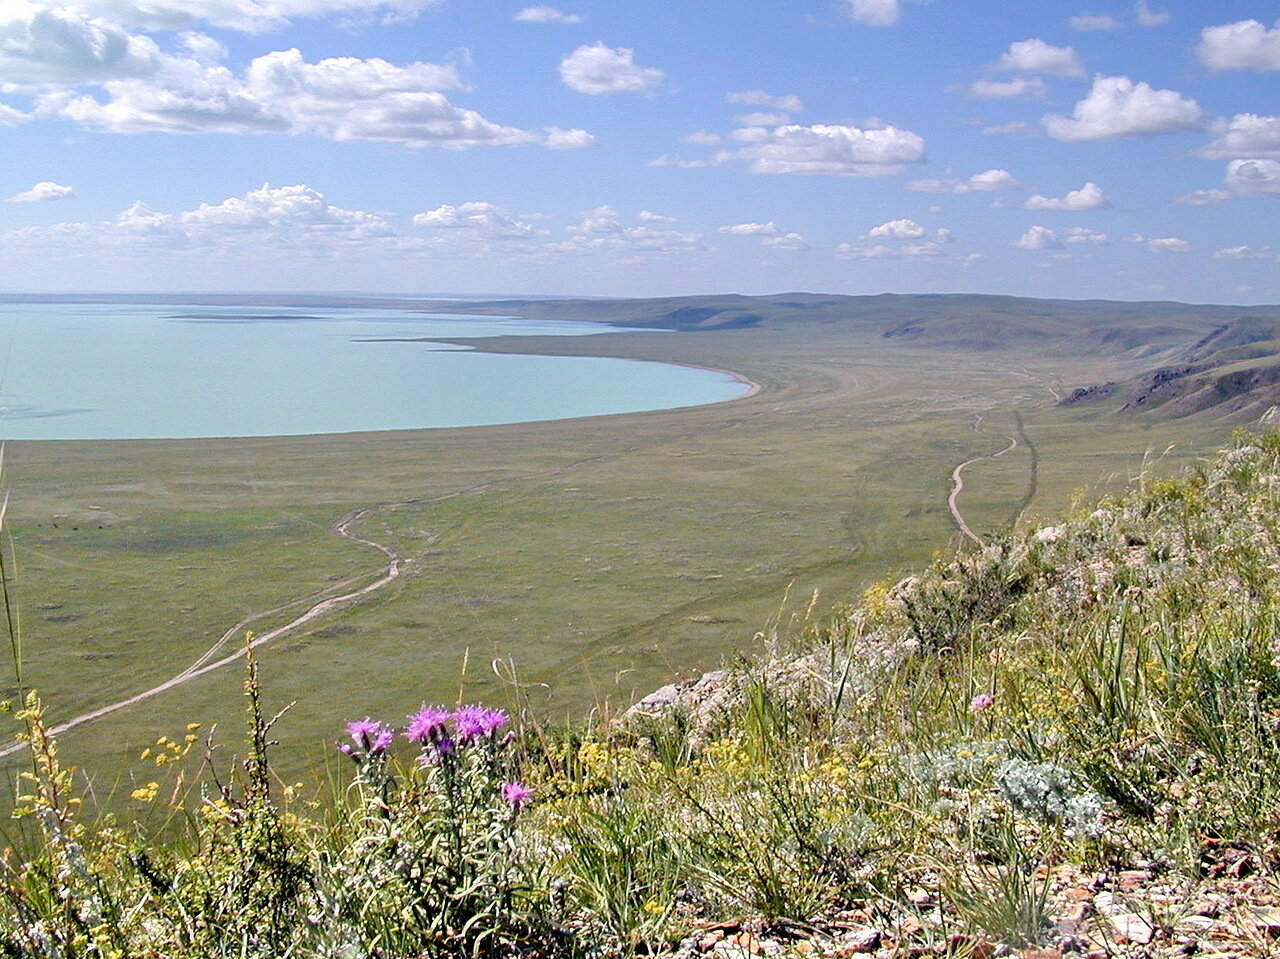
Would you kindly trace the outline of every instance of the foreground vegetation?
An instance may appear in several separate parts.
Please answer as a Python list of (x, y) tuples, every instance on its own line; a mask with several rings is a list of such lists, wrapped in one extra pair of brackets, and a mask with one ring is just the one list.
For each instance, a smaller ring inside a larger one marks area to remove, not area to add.
[(316, 789), (278, 782), (269, 763), (273, 734), (254, 662), (247, 664), (248, 740), (236, 763), (197, 729), (174, 733), (141, 756), (153, 777), (133, 790), (137, 821), (91, 820), (81, 812), (82, 774), (61, 764), (34, 694), (16, 712), (30, 749), (18, 817), (0, 867), (0, 954), (19, 956), (619, 956), (660, 953), (925, 956), (1080, 955), (1280, 955), (1280, 511), (1280, 434), (1248, 437), (1180, 479), (1142, 478), (1126, 495), (1078, 508), (1063, 521), (938, 560), (917, 576), (873, 588), (817, 625), (787, 624), (765, 637), (766, 653), (581, 731), (545, 729), (533, 712), (405, 704), (408, 723), (333, 716), (334, 737), (349, 723), (331, 780)]

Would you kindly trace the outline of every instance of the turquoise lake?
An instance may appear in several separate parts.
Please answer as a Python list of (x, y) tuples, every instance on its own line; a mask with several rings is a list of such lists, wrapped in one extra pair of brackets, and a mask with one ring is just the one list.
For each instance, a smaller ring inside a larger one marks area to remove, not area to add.
[(128, 439), (262, 436), (471, 426), (535, 421), (703, 405), (743, 396), (748, 386), (726, 374), (666, 364), (613, 359), (486, 354), (461, 346), (431, 342), (403, 342), (409, 338), (464, 338), (521, 335), (607, 335), (618, 330), (603, 324), (538, 321), (358, 308), (292, 309), (238, 306), (0, 303), (0, 439)]

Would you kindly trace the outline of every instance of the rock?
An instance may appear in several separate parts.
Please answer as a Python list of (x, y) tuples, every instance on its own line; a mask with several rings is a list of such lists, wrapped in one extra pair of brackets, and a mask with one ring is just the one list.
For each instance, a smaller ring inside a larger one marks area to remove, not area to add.
[(1116, 932), (1118, 940), (1124, 943), (1134, 943), (1142, 945), (1150, 943), (1155, 935), (1155, 930), (1148, 922), (1138, 915), (1130, 913), (1119, 913), (1111, 916), (1110, 920)]
[(1269, 906), (1253, 907), (1254, 920), (1257, 928), (1271, 938), (1280, 938), (1280, 908)]
[(880, 930), (872, 928), (855, 931), (844, 937), (844, 942), (851, 953), (870, 953), (879, 949), (884, 936)]

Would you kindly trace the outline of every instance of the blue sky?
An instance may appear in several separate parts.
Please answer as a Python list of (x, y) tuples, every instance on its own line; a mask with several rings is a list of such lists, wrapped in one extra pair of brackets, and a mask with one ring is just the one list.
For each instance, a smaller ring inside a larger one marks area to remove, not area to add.
[(1275, 2), (1079, 2), (998, 5), (980, 0), (737, 0), (723, 5), (691, 0), (556, 0), (555, 5), (489, 0), (0, 0), (0, 201), (0, 290), (289, 290), (638, 296), (720, 292), (971, 292), (1241, 303), (1280, 303), (1280, 23)]

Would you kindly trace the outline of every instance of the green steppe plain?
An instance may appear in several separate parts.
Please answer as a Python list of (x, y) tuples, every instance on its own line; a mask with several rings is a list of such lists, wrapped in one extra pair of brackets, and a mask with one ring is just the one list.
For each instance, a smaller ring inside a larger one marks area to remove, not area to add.
[[(482, 349), (657, 359), (732, 370), (761, 385), (752, 398), (699, 408), (512, 426), (239, 440), (9, 443), (5, 470), (26, 683), (41, 690), (54, 723), (152, 686), (182, 671), (241, 618), (294, 603), (251, 624), (258, 634), (287, 621), (316, 599), (377, 579), (386, 567), (383, 555), (328, 531), (348, 511), (377, 506), (352, 532), (395, 549), (407, 563), (404, 575), (384, 590), (261, 648), (259, 658), (269, 707), (297, 704), (278, 724), (277, 772), (292, 780), (324, 763), (346, 720), (367, 715), (398, 721), (423, 701), (515, 703), (512, 665), (528, 701), (545, 721), (580, 721), (594, 708), (615, 711), (664, 682), (688, 676), (760, 647), (760, 634), (822, 615), (876, 581), (901, 575), (961, 541), (946, 504), (956, 464), (1006, 447), (1020, 416), (1025, 433), (1015, 450), (966, 469), (959, 508), (978, 533), (1065, 510), (1078, 492), (1092, 498), (1148, 468), (1169, 473), (1222, 443), (1233, 427), (1219, 422), (1122, 419), (1105, 407), (1057, 407), (1054, 392), (1134, 374), (1152, 363), (1132, 356), (1048, 356), (1041, 348), (963, 349), (885, 339), (877, 325), (748, 328), (484, 342)], [(157, 773), (138, 753), (162, 735), (180, 739), (186, 723), (218, 724), (224, 762), (240, 746), (242, 670), (233, 665), (62, 735), (62, 758), (86, 768), (97, 796), (122, 796)], [(17, 754), (0, 761), (10, 777), (24, 764)]]

